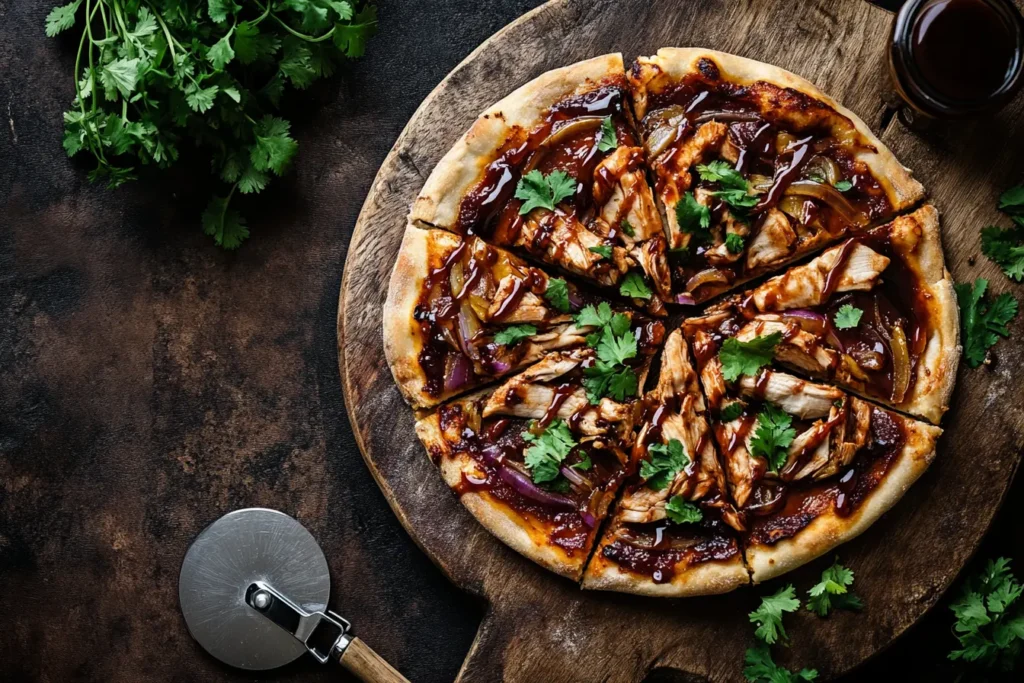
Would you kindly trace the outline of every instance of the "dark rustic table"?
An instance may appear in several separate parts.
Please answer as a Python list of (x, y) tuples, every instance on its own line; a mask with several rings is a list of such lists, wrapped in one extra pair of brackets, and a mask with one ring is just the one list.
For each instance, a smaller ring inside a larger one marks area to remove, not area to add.
[[(299, 517), (320, 541), (332, 567), (332, 604), (355, 623), (358, 633), (414, 681), (451, 681), (470, 645), (483, 608), (451, 586), (402, 531), (362, 462), (350, 431), (338, 378), (335, 320), (340, 279), (352, 226), (378, 166), (413, 111), (437, 82), (478, 44), (540, 0), (379, 0), (381, 26), (365, 57), (338, 77), (299, 96), (292, 116), (301, 147), (294, 174), (242, 207), (251, 220), (253, 239), (235, 254), (218, 251), (197, 228), (209, 182), (203, 164), (186, 162), (172, 179), (146, 180), (112, 192), (85, 182), (85, 166), (67, 160), (60, 145), (62, 113), (72, 96), (73, 45), (43, 37), (43, 20), (52, 3), (0, 0), (0, 380), (0, 681), (101, 681), (328, 680), (331, 674), (304, 660), (271, 675), (249, 676), (222, 666), (191, 641), (177, 607), (177, 574), (186, 546), (205, 525), (234, 508), (267, 505)], [(894, 647), (849, 679), (879, 678), (910, 664), (922, 679), (943, 680), (950, 675), (943, 656), (954, 644), (944, 603)], [(1010, 554), (1024, 570), (1024, 484), (1019, 479), (977, 559)]]

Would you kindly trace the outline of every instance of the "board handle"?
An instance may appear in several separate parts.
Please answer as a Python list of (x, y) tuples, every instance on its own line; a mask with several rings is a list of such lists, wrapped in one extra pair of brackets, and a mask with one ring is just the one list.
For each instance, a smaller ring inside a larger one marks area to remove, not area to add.
[(363, 641), (356, 636), (347, 645), (339, 658), (339, 662), (342, 666), (361, 680), (367, 683), (410, 683), (407, 679), (403, 676)]

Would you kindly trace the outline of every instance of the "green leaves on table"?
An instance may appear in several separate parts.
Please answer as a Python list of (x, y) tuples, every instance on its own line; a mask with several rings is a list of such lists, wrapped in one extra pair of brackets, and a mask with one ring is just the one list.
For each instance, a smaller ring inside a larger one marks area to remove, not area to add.
[(987, 351), (1002, 337), (1007, 338), (1009, 334), (1008, 323), (1016, 317), (1018, 310), (1018, 302), (1010, 293), (1004, 293), (992, 299), (985, 298), (988, 280), (978, 278), (973, 285), (966, 283), (955, 284), (955, 289), (960, 309), (963, 351), (964, 357), (970, 367), (975, 368), (985, 362)]
[(178, 160), (182, 145), (195, 146), (211, 159), (212, 169), (225, 189), (214, 193), (201, 217), (204, 230), (223, 248), (235, 249), (250, 235), (244, 219), (231, 205), (235, 195), (257, 193), (266, 188), (272, 176), (286, 173), (299, 148), (287, 120), (276, 114), (290, 89), (304, 89), (317, 80), (332, 75), (342, 60), (361, 56), (376, 26), (375, 6), (342, 0), (290, 0), (286, 3), (254, 2), (244, 5), (228, 0), (188, 3), (172, 0), (154, 4), (108, 0), (75, 1), (51, 10), (44, 25), (48, 37), (76, 28), (81, 32), (73, 77), (76, 96), (64, 117), (63, 145), (68, 155), (89, 154), (96, 163), (88, 178), (115, 187), (136, 178), (141, 165), (167, 169)]
[(956, 618), (953, 629), (961, 647), (949, 653), (949, 659), (977, 663), (992, 670), (1011, 671), (1016, 670), (1017, 662), (1024, 645), (1024, 609), (1019, 601), (1024, 589), (1011, 571), (1009, 558), (1001, 558), (989, 561), (982, 572), (968, 579), (962, 589), (959, 598), (949, 606)]

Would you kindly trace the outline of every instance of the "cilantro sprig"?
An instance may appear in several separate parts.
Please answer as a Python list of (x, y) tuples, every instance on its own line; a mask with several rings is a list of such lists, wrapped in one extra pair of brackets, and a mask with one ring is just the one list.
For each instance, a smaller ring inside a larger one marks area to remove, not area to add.
[(781, 641), (786, 642), (788, 637), (783, 626), (782, 619), (783, 614), (795, 612), (800, 609), (800, 601), (796, 597), (795, 588), (791, 583), (770, 596), (763, 597), (760, 606), (749, 614), (750, 623), (758, 624), (754, 635), (768, 645)]
[(575, 193), (577, 182), (564, 171), (555, 171), (546, 175), (535, 169), (523, 176), (518, 182), (514, 196), (524, 201), (518, 213), (525, 215), (536, 208), (542, 208), (553, 211), (560, 202), (572, 196)]
[(696, 239), (702, 242), (708, 242), (712, 238), (709, 230), (711, 222), (710, 210), (705, 206), (699, 203), (692, 192), (685, 192), (677, 203), (675, 209), (675, 214), (680, 230), (691, 235)]
[(966, 582), (957, 601), (953, 602), (950, 607), (957, 619), (953, 629), (961, 647), (949, 653), (948, 659), (975, 662), (994, 670), (1015, 671), (1020, 653), (1024, 647), (1024, 609), (1019, 601), (1024, 589), (1011, 571), (1009, 558), (999, 558), (989, 561), (983, 571)]
[(682, 443), (676, 439), (670, 439), (667, 445), (662, 443), (652, 443), (648, 448), (649, 458), (641, 461), (640, 475), (645, 480), (648, 487), (654, 490), (663, 490), (671, 484), (677, 474), (688, 465), (690, 461)]
[(595, 349), (597, 357), (591, 366), (584, 368), (584, 385), (589, 401), (597, 405), (603, 397), (607, 396), (621, 402), (636, 395), (639, 381), (634, 370), (627, 365), (627, 361), (637, 356), (637, 339), (631, 330), (629, 317), (621, 313), (614, 313), (607, 302), (602, 302), (599, 306), (587, 305), (574, 318), (576, 325), (597, 328), (587, 336), (588, 346)]
[(796, 432), (792, 425), (792, 418), (789, 414), (767, 402), (757, 418), (758, 424), (753, 437), (750, 442), (751, 454), (765, 458), (771, 471), (777, 472), (786, 462), (789, 447), (796, 436)]
[(961, 313), (961, 323), (963, 350), (964, 356), (969, 366), (975, 368), (984, 363), (988, 349), (994, 346), (1000, 336), (1005, 338), (1009, 336), (1008, 323), (1015, 318), (1018, 312), (1018, 302), (1010, 293), (1004, 293), (990, 300), (984, 298), (989, 284), (987, 280), (979, 278), (973, 284), (963, 283), (956, 284), (955, 288)]
[(983, 254), (1003, 268), (1005, 275), (1018, 282), (1024, 281), (1024, 186), (1018, 185), (1004, 192), (1000, 197), (998, 205), (999, 210), (1007, 214), (1015, 223), (1013, 227), (1004, 229), (997, 226), (985, 226), (981, 232)]
[(860, 610), (863, 606), (861, 599), (849, 591), (854, 581), (854, 574), (852, 570), (840, 564), (837, 557), (832, 566), (822, 571), (821, 580), (809, 590), (809, 598), (806, 608), (821, 617), (825, 617), (834, 609)]
[(537, 334), (537, 330), (535, 326), (528, 324), (509, 325), (494, 335), (494, 342), (501, 345), (509, 346), (513, 346), (517, 344), (521, 341)]
[(863, 315), (863, 310), (855, 307), (850, 304), (843, 304), (836, 312), (833, 319), (836, 329), (852, 329), (857, 327)]
[(635, 272), (628, 273), (620, 284), (620, 294), (627, 297), (643, 299), (650, 299), (652, 296), (652, 291), (644, 281), (643, 277)]
[(577, 444), (567, 424), (563, 420), (555, 419), (538, 435), (533, 432), (536, 422), (531, 422), (530, 429), (523, 433), (522, 438), (532, 445), (524, 451), (524, 461), (526, 466), (530, 471), (534, 482), (539, 484), (553, 481), (558, 477), (561, 464)]
[(706, 164), (697, 165), (697, 171), (701, 179), (707, 182), (716, 183), (723, 189), (716, 191), (712, 191), (712, 195), (719, 198), (737, 212), (738, 217), (745, 217), (749, 210), (756, 206), (759, 200), (757, 196), (750, 194), (750, 186), (746, 179), (728, 163), (720, 160), (716, 160)]
[(73, 77), (76, 95), (64, 117), (63, 145), (68, 155), (88, 154), (95, 164), (88, 179), (115, 187), (137, 178), (139, 166), (173, 167), (183, 146), (197, 146), (210, 160), (223, 189), (215, 190), (202, 216), (203, 230), (225, 249), (235, 249), (250, 235), (245, 219), (232, 205), (236, 194), (260, 193), (273, 178), (287, 172), (298, 150), (287, 120), (276, 114), (289, 88), (304, 89), (317, 80), (332, 75), (344, 58), (360, 57), (377, 24), (375, 6), (355, 1), (290, 0), (286, 3), (253, 2), (243, 5), (230, 0), (144, 2), (111, 0), (72, 1), (49, 12), (45, 26), (46, 36), (54, 36), (77, 27), (81, 30)]
[(722, 344), (719, 354), (724, 380), (732, 382), (736, 380), (742, 375), (754, 375), (764, 366), (770, 363), (774, 356), (775, 347), (782, 341), (782, 333), (776, 332), (768, 335), (758, 336), (748, 341), (740, 341), (734, 338), (726, 339)]
[(547, 286), (543, 295), (546, 301), (548, 301), (554, 308), (563, 313), (568, 313), (571, 309), (568, 286), (566, 280), (560, 278), (548, 277)]
[(675, 524), (680, 524), (699, 523), (703, 518), (703, 512), (695, 505), (687, 501), (680, 495), (675, 495), (667, 501), (665, 509), (668, 519)]
[(610, 116), (606, 116), (603, 120), (601, 125), (597, 147), (599, 151), (604, 152), (612, 151), (618, 147), (618, 141), (614, 125)]

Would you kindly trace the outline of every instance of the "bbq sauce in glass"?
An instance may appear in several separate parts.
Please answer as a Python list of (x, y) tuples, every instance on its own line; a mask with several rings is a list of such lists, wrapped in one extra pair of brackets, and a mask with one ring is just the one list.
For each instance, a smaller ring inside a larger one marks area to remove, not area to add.
[(1024, 83), (1024, 20), (1010, 0), (907, 0), (895, 20), (890, 56), (890, 64), (898, 93), (916, 110), (934, 118), (964, 118), (994, 112), (1009, 101)]

